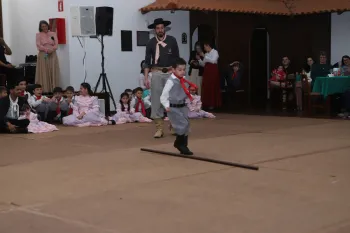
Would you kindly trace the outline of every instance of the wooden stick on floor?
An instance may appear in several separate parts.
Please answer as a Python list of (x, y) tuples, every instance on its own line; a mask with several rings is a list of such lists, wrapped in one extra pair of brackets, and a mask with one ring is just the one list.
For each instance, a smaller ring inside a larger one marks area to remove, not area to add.
[(208, 162), (225, 165), (253, 170), (259, 170), (259, 167), (251, 165), (237, 163), (224, 161), (216, 160), (208, 158), (201, 157), (195, 156), (190, 156), (178, 154), (175, 153), (162, 151), (144, 148), (139, 149), (142, 151), (154, 153), (171, 156), (184, 158)]

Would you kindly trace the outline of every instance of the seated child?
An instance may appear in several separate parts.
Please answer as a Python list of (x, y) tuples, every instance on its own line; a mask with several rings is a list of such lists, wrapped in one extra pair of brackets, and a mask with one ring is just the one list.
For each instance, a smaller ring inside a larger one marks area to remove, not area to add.
[(143, 116), (148, 117), (147, 112), (150, 112), (151, 104), (149, 95), (148, 97), (142, 98), (143, 94), (143, 89), (140, 87), (136, 88), (135, 88), (133, 92), (134, 95), (131, 107), (135, 108), (135, 112), (139, 112), (142, 113)]
[(57, 131), (58, 130), (56, 126), (45, 122), (41, 121), (38, 120), (37, 114), (31, 112), (31, 109), (29, 105), (24, 105), (22, 110), (23, 110), (21, 115), (19, 118), (19, 120), (28, 119), (30, 122), (28, 126), (28, 132), (31, 133), (44, 133), (48, 132)]
[(190, 86), (189, 90), (191, 95), (193, 99), (192, 102), (188, 97), (186, 100), (187, 107), (189, 108), (188, 115), (189, 118), (215, 118), (215, 116), (211, 113), (204, 111), (200, 108), (202, 108), (201, 96), (197, 95), (197, 91), (196, 87)]
[(281, 83), (280, 81), (284, 81), (286, 79), (286, 75), (285, 71), (284, 71), (282, 66), (278, 66), (278, 68), (272, 71), (272, 77), (270, 79), (270, 83), (271, 87), (285, 87), (285, 83)]
[(68, 110), (67, 115), (72, 115), (73, 113), (73, 109), (72, 105), (73, 106), (75, 102), (75, 91), (73, 87), (72, 86), (68, 86), (65, 91), (66, 99), (66, 101), (68, 105)]
[(124, 92), (125, 93), (127, 93), (128, 94), (131, 105), (132, 107), (134, 103), (134, 99), (133, 96), (134, 98), (134, 94), (133, 90), (129, 89), (125, 89)]
[(0, 86), (0, 98), (7, 97), (8, 93), (7, 92), (7, 88), (3, 86)]
[(18, 85), (19, 86), (21, 90), (21, 94), (19, 95), (22, 97), (26, 97), (24, 98), (28, 101), (31, 95), (27, 90), (26, 92), (27, 87), (27, 83), (24, 79), (20, 79), (22, 80), (19, 80)]
[(135, 112), (135, 110), (131, 105), (131, 101), (130, 101), (128, 93), (123, 93), (121, 94), (119, 103), (117, 105), (117, 113), (109, 119), (111, 124), (119, 124), (135, 122), (152, 122), (152, 120), (148, 119), (149, 118), (143, 116), (141, 112)]
[(73, 126), (83, 127), (88, 126), (103, 126), (109, 124), (105, 117), (100, 111), (100, 107), (98, 102), (98, 98), (93, 95), (90, 84), (86, 83), (82, 83), (80, 89), (80, 95), (75, 98), (74, 104), (70, 103), (73, 109), (73, 114), (65, 117), (64, 116), (62, 120), (64, 125)]
[(30, 107), (36, 111), (40, 117), (40, 120), (45, 121), (48, 113), (49, 107), (50, 102), (52, 101), (51, 99), (47, 97), (42, 95), (42, 86), (39, 84), (35, 84), (33, 92), (35, 92), (30, 97), (28, 100)]
[(66, 100), (63, 96), (63, 89), (60, 87), (55, 87), (53, 90), (53, 96), (52, 100), (49, 105), (49, 110), (47, 118), (48, 123), (49, 122), (55, 121), (61, 123), (62, 123), (62, 118), (66, 116), (68, 111), (69, 105), (66, 101)]

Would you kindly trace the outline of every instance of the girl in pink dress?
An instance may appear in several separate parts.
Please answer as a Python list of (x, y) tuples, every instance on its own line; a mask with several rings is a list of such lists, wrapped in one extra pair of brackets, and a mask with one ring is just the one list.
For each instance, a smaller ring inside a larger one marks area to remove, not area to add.
[(30, 123), (28, 126), (28, 132), (31, 133), (43, 133), (56, 131), (58, 130), (56, 126), (45, 122), (41, 121), (38, 120), (37, 114), (31, 112), (31, 109), (29, 105), (25, 105), (23, 111), (24, 109), (24, 113), (23, 115), (19, 117), (19, 120), (27, 119), (31, 122)]
[(117, 113), (109, 119), (112, 123), (113, 124), (121, 124), (135, 122), (152, 122), (152, 120), (144, 116), (143, 116), (141, 112), (135, 112), (135, 109), (131, 106), (131, 102), (129, 98), (129, 94), (125, 92), (121, 94), (119, 103), (117, 105)]
[(93, 92), (92, 92), (90, 84), (86, 83), (82, 83), (80, 89), (80, 95), (75, 97), (74, 104), (70, 103), (73, 109), (73, 114), (65, 117), (62, 120), (64, 125), (73, 126), (83, 127), (88, 126), (100, 126), (107, 125), (108, 121), (106, 120), (104, 115), (100, 111), (100, 107), (98, 101), (98, 97), (92, 96)]
[(211, 113), (201, 110), (202, 106), (201, 98), (202, 97), (197, 94), (197, 89), (194, 87), (190, 87), (189, 91), (193, 98), (193, 99), (191, 102), (189, 98), (186, 99), (186, 103), (189, 109), (188, 113), (188, 117), (191, 118), (215, 118), (215, 116)]

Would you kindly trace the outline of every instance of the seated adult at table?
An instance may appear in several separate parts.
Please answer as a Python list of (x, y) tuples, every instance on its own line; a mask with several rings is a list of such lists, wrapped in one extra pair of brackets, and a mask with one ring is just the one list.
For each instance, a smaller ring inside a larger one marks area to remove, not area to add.
[(30, 123), (28, 119), (19, 120), (20, 114), (21, 109), (23, 109), (23, 105), (28, 103), (27, 102), (24, 97), (20, 96), (22, 91), (20, 87), (16, 84), (10, 84), (13, 85), (9, 87), (10, 91), (10, 95), (6, 97), (0, 99), (0, 131), (7, 133), (28, 133), (27, 127)]
[(292, 64), (290, 59), (288, 59), (290, 58), (286, 56), (282, 58), (282, 64), (284, 71), (288, 77), (289, 74), (295, 74), (296, 72), (295, 68)]
[(16, 70), (14, 66), (10, 63), (7, 60), (5, 55), (10, 55), (12, 54), (12, 50), (10, 48), (6, 43), (3, 38), (0, 37), (0, 74), (5, 74), (7, 78), (7, 82), (12, 84), (14, 80), (15, 83), (15, 74)]
[(350, 57), (347, 55), (343, 56), (342, 58), (341, 67), (340, 65), (342, 75), (346, 76), (350, 76)]
[(344, 65), (348, 66), (350, 66), (345, 64), (348, 62), (349, 62), (349, 57), (348, 55), (344, 55), (344, 57), (343, 55), (341, 61), (337, 62), (338, 63), (333, 64), (332, 68), (340, 68), (344, 66)]
[(319, 63), (314, 63), (312, 66), (311, 71), (312, 87), (317, 77), (325, 77), (329, 74), (332, 67), (327, 61), (327, 57), (325, 52), (320, 52)]

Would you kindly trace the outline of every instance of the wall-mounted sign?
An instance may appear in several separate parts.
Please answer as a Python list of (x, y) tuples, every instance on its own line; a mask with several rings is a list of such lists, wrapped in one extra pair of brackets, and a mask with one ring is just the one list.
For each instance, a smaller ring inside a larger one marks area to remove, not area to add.
[(186, 33), (182, 33), (182, 44), (187, 44), (187, 34)]
[(63, 0), (58, 0), (58, 12), (63, 12), (64, 10), (63, 4)]

